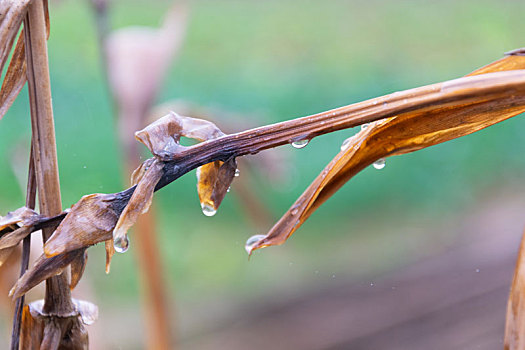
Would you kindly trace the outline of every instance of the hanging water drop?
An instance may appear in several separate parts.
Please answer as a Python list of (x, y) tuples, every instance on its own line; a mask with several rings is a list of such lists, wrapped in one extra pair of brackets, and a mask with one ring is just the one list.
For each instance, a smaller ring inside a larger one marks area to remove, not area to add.
[(201, 205), (202, 211), (204, 215), (210, 217), (215, 215), (217, 211), (213, 206), (205, 203), (201, 203)]
[(369, 123), (366, 123), (361, 125), (361, 130), (365, 130), (369, 125)]
[(128, 250), (129, 246), (129, 241), (127, 235), (125, 235), (123, 236), (114, 238), (114, 247), (116, 252), (120, 253), (124, 253)]
[(354, 136), (350, 137), (344, 140), (340, 147), (341, 151), (344, 151), (348, 149), (350, 145), (351, 141), (353, 137)]
[(383, 158), (379, 159), (377, 161), (373, 163), (373, 167), (378, 170), (379, 170), (383, 169), (386, 165), (386, 160)]
[(294, 148), (299, 149), (306, 147), (308, 145), (309, 141), (308, 139), (303, 139), (299, 140), (293, 141), (292, 142), (291, 144)]
[(240, 170), (237, 168), (235, 171), (234, 175), (235, 177), (239, 177), (240, 175)]
[(230, 185), (227, 189), (227, 193), (229, 193), (231, 191), (231, 187)]
[(246, 242), (245, 247), (245, 249), (249, 255), (254, 245), (259, 241), (265, 237), (265, 235), (253, 235), (255, 236), (251, 236)]

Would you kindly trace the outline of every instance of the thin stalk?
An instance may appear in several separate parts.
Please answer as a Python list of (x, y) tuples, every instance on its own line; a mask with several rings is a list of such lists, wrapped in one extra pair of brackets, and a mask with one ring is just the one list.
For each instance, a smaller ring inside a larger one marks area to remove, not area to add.
[[(22, 313), (23, 306), (26, 298), (22, 296), (16, 300), (15, 307), (15, 314), (13, 320), (13, 326), (11, 340), (11, 350), (18, 350), (19, 348)], [(35, 209), (36, 193), (36, 181), (34, 164), (32, 146), (31, 144), (31, 148), (29, 162), (28, 178), (26, 194), (26, 208)], [(20, 278), (28, 268), (29, 262), (31, 238), (31, 234), (23, 239)]]
[[(28, 88), (30, 102), (33, 146), (36, 180), (39, 196), (39, 205), (41, 214), (49, 216), (57, 215), (62, 212), (55, 136), (49, 72), (44, 5), (42, 0), (34, 0), (29, 6), (27, 15), (24, 21)], [(51, 278), (46, 281), (46, 288), (44, 308), (44, 312), (58, 316), (71, 313), (73, 309), (70, 292), (66, 276), (62, 274)], [(55, 229), (50, 227), (42, 229), (44, 242), (48, 239)]]

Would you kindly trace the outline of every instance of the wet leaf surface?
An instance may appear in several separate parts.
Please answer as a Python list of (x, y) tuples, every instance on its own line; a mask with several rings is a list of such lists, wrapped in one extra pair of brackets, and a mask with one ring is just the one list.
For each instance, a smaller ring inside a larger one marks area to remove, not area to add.
[[(426, 108), (424, 106), (399, 115), (371, 123), (368, 127), (347, 140), (337, 155), (265, 236), (247, 246), (248, 254), (260, 248), (284, 243), (315, 210), (356, 174), (379, 159), (411, 152), (469, 134), (519, 114), (525, 111), (525, 91), (511, 87), (510, 81), (525, 79), (524, 70), (517, 70), (525, 68), (525, 57), (517, 55), (510, 55), (469, 74), (478, 76), (473, 79), (458, 79), (441, 84), (439, 92), (448, 94), (458, 92), (465, 94), (465, 100), (450, 106), (448, 99), (443, 98), (441, 102)], [(469, 89), (476, 86), (487, 85), (487, 79), (491, 79), (490, 86), (509, 84), (508, 90), (491, 97), (484, 94), (468, 94)], [(384, 97), (383, 104), (387, 106), (398, 93)], [(419, 96), (432, 95), (432, 90)]]

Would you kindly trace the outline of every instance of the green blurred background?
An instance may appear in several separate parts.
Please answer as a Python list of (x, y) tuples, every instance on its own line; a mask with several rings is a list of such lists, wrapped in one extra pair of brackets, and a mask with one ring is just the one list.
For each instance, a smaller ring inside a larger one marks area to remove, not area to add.
[[(215, 218), (204, 217), (200, 210), (193, 171), (155, 195), (163, 263), (178, 336), (183, 341), (197, 336), (202, 329), (215, 327), (222, 314), (245, 316), (246, 308), (273, 299), (293, 296), (300, 291), (320, 289), (349, 280), (367, 281), (387, 271), (394, 270), (427, 255), (457, 239), (445, 226), (501, 190), (522, 191), (525, 162), (523, 155), (525, 124), (520, 116), (469, 136), (408, 155), (388, 159), (384, 170), (366, 169), (321, 207), (285, 245), (256, 252), (249, 262), (243, 247), (248, 236), (263, 233), (247, 219), (233, 187)], [(400, 90), (459, 77), (502, 56), (504, 52), (523, 46), (525, 2), (493, 0), (443, 1), (309, 1), (301, 0), (279, 1), (196, 1), (192, 1), (186, 40), (165, 81), (157, 102), (178, 98), (211, 108), (219, 108), (252, 118), (250, 125), (257, 126), (307, 115)], [(121, 155), (116, 138), (111, 103), (99, 59), (94, 18), (88, 1), (63, 1), (50, 2), (51, 26), (49, 53), (63, 204), (66, 209), (85, 194), (98, 192), (111, 193), (123, 189)], [(111, 275), (104, 274), (104, 249), (100, 245), (89, 250), (90, 260), (82, 286), (101, 309), (97, 339), (103, 348), (142, 348), (143, 334), (126, 330), (137, 329), (142, 322), (133, 235), (129, 252), (114, 257)], [(279, 150), (287, 162), (282, 182), (254, 174), (253, 190), (276, 221), (337, 152), (342, 141), (356, 131), (346, 130), (314, 139), (306, 148)], [(25, 158), (30, 136), (28, 100), (25, 89), (0, 125), (0, 213), (22, 206), (24, 197), (11, 164)], [(131, 25), (157, 26), (171, 3), (165, 1), (111, 1), (109, 15), (115, 29)]]

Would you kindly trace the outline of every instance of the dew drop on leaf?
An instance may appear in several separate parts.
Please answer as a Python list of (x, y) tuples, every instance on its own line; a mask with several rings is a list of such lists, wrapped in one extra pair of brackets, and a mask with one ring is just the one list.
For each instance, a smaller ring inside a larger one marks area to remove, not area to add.
[(201, 205), (202, 211), (204, 215), (210, 217), (215, 215), (217, 211), (214, 207), (205, 203), (201, 203)]
[(245, 246), (245, 250), (249, 253), (254, 245), (259, 241), (265, 237), (265, 235), (254, 235), (247, 239)]
[(379, 159), (375, 162), (373, 163), (373, 167), (376, 169), (380, 170), (384, 168), (386, 165), (386, 160), (384, 158), (380, 158), (382, 159)]
[(128, 250), (129, 246), (129, 241), (127, 235), (125, 235), (123, 236), (114, 238), (114, 247), (116, 252), (120, 253), (124, 253)]
[(291, 144), (294, 148), (299, 149), (306, 147), (308, 145), (309, 141), (308, 139), (300, 139), (302, 140), (293, 141)]
[(366, 123), (361, 125), (361, 130), (365, 130), (369, 125), (369, 123)]
[(341, 151), (343, 151), (347, 150), (350, 145), (351, 139), (352, 141), (353, 136), (351, 137), (350, 137), (344, 140), (342, 144), (341, 145)]
[(239, 177), (240, 175), (240, 170), (237, 168), (235, 171), (234, 175), (235, 177)]

